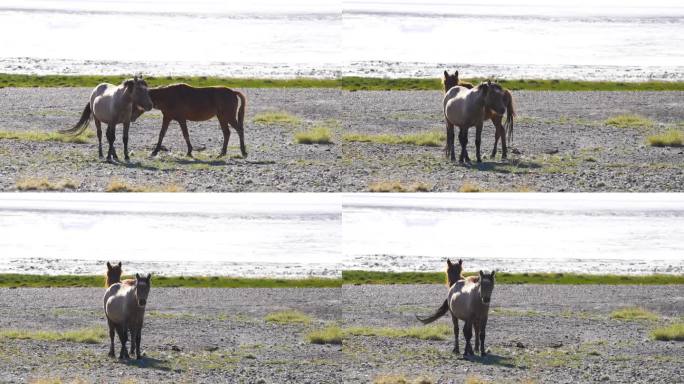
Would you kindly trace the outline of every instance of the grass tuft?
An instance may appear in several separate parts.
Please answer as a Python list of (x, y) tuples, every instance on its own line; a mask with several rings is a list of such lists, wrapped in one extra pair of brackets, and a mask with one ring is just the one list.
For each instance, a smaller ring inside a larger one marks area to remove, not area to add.
[(291, 126), (300, 125), (302, 121), (299, 117), (284, 111), (269, 111), (265, 112), (259, 113), (254, 116), (253, 120), (255, 123), (270, 124), (290, 125)]
[(465, 181), (461, 186), (460, 185), (459, 192), (471, 193), (480, 192), (486, 192), (486, 189), (482, 187), (475, 183)]
[(264, 317), (265, 321), (270, 322), (281, 324), (309, 324), (311, 321), (311, 317), (299, 311), (295, 310), (286, 310), (270, 313)]
[(658, 315), (652, 312), (642, 308), (636, 307), (627, 307), (629, 308), (624, 308), (613, 311), (610, 316), (612, 319), (629, 321), (646, 320), (654, 321), (659, 319)]
[(328, 344), (341, 345), (343, 338), (343, 332), (339, 326), (332, 325), (325, 328), (319, 330), (315, 330), (307, 334), (307, 339), (310, 343), (315, 344)]
[(384, 375), (380, 375), (376, 376), (373, 380), (373, 384), (432, 384), (435, 382), (433, 380), (428, 378), (422, 377), (411, 379), (402, 374), (388, 374)]
[(92, 130), (86, 130), (81, 135), (75, 136), (66, 135), (55, 132), (24, 131), (0, 131), (0, 140), (4, 139), (8, 139), (25, 141), (44, 142), (51, 141), (67, 143), (76, 143), (81, 144), (90, 142), (90, 138), (94, 137)]
[(175, 184), (167, 184), (158, 186), (140, 185), (132, 185), (120, 180), (113, 180), (105, 187), (105, 192), (183, 192), (184, 190), (182, 187)]
[(648, 136), (647, 141), (649, 145), (657, 147), (663, 147), (667, 146), (672, 147), (679, 147), (683, 145), (684, 141), (684, 131), (674, 129), (670, 129), (663, 133)]
[(331, 130), (329, 128), (322, 126), (315, 126), (308, 130), (296, 132), (295, 135), (295, 139), (296, 143), (303, 144), (332, 144), (331, 134)]
[(431, 190), (432, 186), (422, 182), (418, 182), (405, 186), (401, 182), (397, 181), (379, 181), (381, 182), (376, 182), (369, 185), (369, 192), (427, 192)]
[(605, 120), (604, 123), (607, 125), (619, 128), (650, 128), (655, 124), (652, 120), (639, 115), (631, 114), (624, 114), (620, 115), (614, 116)]
[(0, 330), (0, 339), (38, 340), (41, 341), (65, 341), (78, 343), (95, 344), (99, 343), (105, 340), (106, 332), (103, 327), (94, 327), (76, 330), (60, 332), (56, 331), (42, 331), (15, 329), (4, 329)]
[(393, 338), (414, 338), (424, 340), (446, 340), (449, 338), (453, 331), (451, 326), (444, 324), (439, 324), (437, 325), (419, 326), (402, 328), (380, 327), (353, 327), (345, 329), (344, 333), (356, 336), (373, 336)]
[(22, 178), (17, 181), (16, 184), (17, 189), (23, 191), (58, 191), (62, 190), (69, 189), (73, 190), (78, 188), (80, 184), (74, 181), (69, 179), (56, 182), (52, 182), (45, 178)]
[(668, 326), (655, 329), (651, 332), (651, 337), (656, 340), (667, 341), (684, 341), (684, 323), (676, 323)]
[(402, 144), (406, 145), (427, 146), (434, 147), (443, 145), (446, 138), (445, 132), (431, 132), (427, 132), (402, 135), (380, 134), (375, 135), (369, 134), (348, 134), (343, 136), (343, 140), (350, 142), (368, 142), (372, 143), (393, 145)]

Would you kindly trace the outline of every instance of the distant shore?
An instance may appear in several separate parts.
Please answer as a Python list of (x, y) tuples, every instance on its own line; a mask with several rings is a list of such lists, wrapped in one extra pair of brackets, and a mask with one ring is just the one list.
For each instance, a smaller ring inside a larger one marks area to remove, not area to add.
[[(199, 76), (149, 76), (145, 78), (151, 87), (183, 82), (195, 86), (204, 86), (223, 85), (236, 88), (338, 88), (349, 91), (366, 90), (386, 91), (391, 90), (442, 90), (440, 78), (388, 78), (366, 77), (341, 77), (337, 79), (328, 79), (303, 77), (288, 79), (246, 78)], [(512, 90), (559, 91), (684, 91), (684, 82), (655, 81), (635, 82), (605, 81), (583, 81), (556, 79), (496, 79), (500, 84)], [(68, 75), (36, 75), (0, 74), (0, 87), (87, 87), (94, 86), (102, 82), (119, 83), (128, 76)], [(478, 83), (484, 78), (465, 78), (461, 80)]]
[[(217, 276), (154, 276), (154, 285), (158, 287), (216, 288), (333, 288), (345, 285), (412, 284), (444, 284), (444, 272), (384, 272), (351, 270), (342, 271), (341, 278), (308, 278), (298, 279), (276, 278), (248, 278)], [(684, 275), (653, 274), (649, 275), (580, 274), (566, 273), (510, 273), (500, 272), (497, 276), (497, 283), (510, 284), (605, 285), (677, 285), (684, 284)], [(99, 275), (43, 275), (21, 274), (0, 274), (0, 288), (8, 288), (29, 287), (33, 288), (54, 287), (101, 287), (104, 283), (104, 277)]]

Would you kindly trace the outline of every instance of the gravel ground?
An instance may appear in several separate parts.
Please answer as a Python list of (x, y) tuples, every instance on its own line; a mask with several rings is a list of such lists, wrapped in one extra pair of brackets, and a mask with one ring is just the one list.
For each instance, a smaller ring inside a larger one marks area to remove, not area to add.
[[(196, 160), (185, 157), (186, 147), (178, 123), (172, 122), (162, 144), (171, 152), (161, 153), (155, 160), (148, 157), (156, 144), (161, 124), (161, 111), (155, 110), (145, 114), (131, 126), (129, 144), (132, 154), (130, 164), (111, 165), (98, 159), (96, 138), (89, 144), (78, 144), (0, 140), (0, 190), (14, 190), (20, 178), (45, 178), (57, 182), (67, 179), (79, 181), (81, 191), (103, 191), (112, 180), (124, 181), (132, 185), (153, 187), (176, 185), (187, 191), (229, 192), (234, 191), (309, 191), (322, 192), (339, 191), (339, 175), (341, 156), (340, 145), (306, 145), (294, 143), (294, 132), (328, 119), (338, 119), (340, 91), (332, 89), (247, 89), (242, 91), (247, 96), (247, 109), (245, 123), (248, 159), (237, 158), (239, 154), (237, 133), (232, 128), (227, 159), (217, 161), (215, 157), (219, 152), (223, 138), (216, 118), (203, 122), (188, 122), (190, 137), (195, 149)], [(91, 92), (91, 88), (5, 88), (0, 90), (0, 130), (54, 131), (74, 126)], [(251, 120), (255, 115), (265, 111), (286, 111), (303, 119), (301, 126), (255, 123)], [(122, 128), (118, 125), (116, 147), (118, 155), (123, 159)], [(89, 130), (96, 130), (92, 122)]]
[[(684, 191), (684, 150), (680, 148), (655, 148), (647, 145), (645, 139), (649, 134), (681, 125), (684, 120), (684, 94), (680, 92), (513, 92), (519, 116), (509, 161), (485, 159), (482, 165), (464, 166), (445, 160), (442, 148), (364, 143), (346, 143), (341, 139), (344, 133), (399, 134), (444, 130), (440, 106), (442, 95), (439, 91), (345, 92), (332, 89), (245, 89), (248, 100), (246, 134), (249, 156), (246, 160), (237, 158), (237, 135), (233, 132), (227, 160), (216, 161), (212, 159), (218, 152), (222, 137), (216, 121), (189, 124), (191, 139), (196, 148), (206, 147), (205, 151), (197, 151), (197, 160), (184, 158), (185, 145), (176, 122), (172, 124), (163, 143), (171, 152), (162, 153), (156, 160), (147, 157), (156, 142), (161, 122), (159, 111), (146, 114), (132, 126), (130, 142), (133, 153), (131, 164), (111, 165), (98, 160), (96, 144), (73, 144), (0, 140), (0, 190), (14, 190), (19, 179), (45, 177), (56, 182), (70, 178), (80, 183), (79, 190), (102, 191), (113, 179), (150, 187), (174, 184), (188, 191), (363, 191), (375, 182), (398, 181), (408, 185), (422, 181), (432, 191), (456, 191), (467, 181), (487, 190), (580, 191)], [(0, 88), (0, 129), (53, 131), (73, 126), (90, 94), (90, 88)], [(300, 127), (252, 122), (254, 114), (268, 110), (283, 110), (301, 117), (305, 128), (329, 118), (341, 122), (341, 128), (334, 128), (333, 145), (294, 145), (293, 136)], [(653, 119), (657, 124), (652, 128), (611, 128), (602, 123), (607, 117), (624, 113), (637, 113)], [(483, 134), (483, 154), (488, 155), (493, 144), (493, 125), (487, 121)], [(474, 130), (471, 130), (470, 153), (474, 155)], [(122, 152), (119, 127), (117, 149)]]
[[(406, 185), (422, 182), (435, 191), (456, 191), (467, 181), (487, 190), (504, 191), (684, 191), (684, 148), (653, 148), (646, 144), (646, 136), (684, 122), (684, 92), (547, 92), (517, 91), (513, 93), (518, 116), (515, 128), (513, 145), (507, 162), (485, 158), (482, 164), (468, 167), (445, 160), (443, 148), (363, 143), (344, 144), (342, 149), (347, 166), (342, 174), (340, 190), (349, 191), (365, 190), (372, 183), (384, 181), (399, 181)], [(342, 120), (346, 131), (370, 134), (407, 134), (424, 131), (445, 131), (441, 109), (442, 93), (437, 91), (386, 92), (353, 92), (344, 94)], [(607, 117), (634, 112), (657, 122), (652, 129), (614, 128), (602, 124)], [(482, 155), (490, 156), (494, 138), (494, 125), (486, 121), (482, 136)], [(474, 129), (470, 129), (468, 149), (471, 158), (475, 160)]]
[[(403, 374), (410, 378), (422, 376), (441, 383), (458, 383), (468, 376), (501, 382), (516, 382), (523, 379), (551, 383), (617, 382), (650, 383), (671, 383), (684, 374), (684, 343), (651, 341), (647, 335), (651, 328), (684, 314), (684, 286), (567, 286), (499, 285), (495, 288), (487, 335), (488, 357), (467, 361), (451, 353), (453, 339), (432, 341), (404, 338), (352, 336), (346, 338), (343, 346), (309, 344), (305, 339), (307, 331), (338, 322), (344, 326), (397, 327), (418, 326), (413, 314), (424, 314), (436, 308), (447, 291), (442, 285), (401, 286), (346, 286), (341, 289), (153, 289), (151, 294), (142, 343), (145, 357), (141, 363), (120, 361), (107, 357), (108, 342), (93, 344), (0, 339), (0, 382), (23, 382), (29, 379), (46, 378), (79, 379), (98, 382), (121, 382), (130, 378), (146, 382), (282, 382), (313, 383), (367, 382), (383, 374)], [(71, 289), (0, 289), (0, 328), (17, 328), (61, 330), (105, 326), (100, 305), (104, 289), (75, 288)], [(611, 310), (632, 305), (642, 306), (661, 315), (661, 320), (652, 322), (628, 322), (608, 319)], [(263, 317), (272, 311), (296, 308), (315, 319), (308, 325), (277, 325), (265, 322)], [(445, 317), (439, 323), (450, 324)]]

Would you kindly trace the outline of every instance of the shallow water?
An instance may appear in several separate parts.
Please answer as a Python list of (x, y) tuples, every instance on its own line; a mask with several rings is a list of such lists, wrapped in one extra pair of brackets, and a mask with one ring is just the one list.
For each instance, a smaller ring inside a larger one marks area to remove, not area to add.
[(445, 258), (466, 260), (466, 270), (493, 269), (515, 272), (567, 272), (637, 274), (650, 273), (684, 273), (684, 196), (669, 194), (489, 194), (484, 195), (440, 194), (405, 196), (384, 196), (361, 194), (347, 197), (343, 206), (344, 256), (343, 269), (414, 271), (443, 270)]
[(684, 273), (684, 196), (676, 194), (380, 194), (90, 194), (0, 194), (0, 240), (0, 272), (59, 274), (100, 274), (106, 261), (122, 260), (127, 271), (149, 271), (159, 274), (302, 277), (307, 276), (337, 277), (343, 269), (409, 271), (437, 271), (442, 269), (446, 257), (466, 259), (466, 270), (495, 269), (513, 272), (566, 272), (634, 274), (655, 273)]
[[(49, 73), (114, 74), (141, 72), (153, 74), (283, 77), (305, 76), (324, 77), (351, 75), (398, 77), (437, 77), (446, 68), (459, 68), (466, 77), (483, 76), (514, 78), (554, 78), (633, 81), (642, 80), (684, 80), (684, 5), (675, 0), (633, 1), (610, 0), (580, 1), (569, 3), (538, 0), (516, 0), (502, 3), (498, 0), (470, 1), (463, 0), (422, 2), (387, 0), (322, 1), (306, 0), (285, 3), (275, 0), (258, 0), (245, 3), (204, 0), (191, 2), (152, 0), (144, 2), (103, 0), (91, 1), (5, 0), (0, 5), (0, 72), (45, 74)], [(98, 32), (110, 28), (116, 32)]]

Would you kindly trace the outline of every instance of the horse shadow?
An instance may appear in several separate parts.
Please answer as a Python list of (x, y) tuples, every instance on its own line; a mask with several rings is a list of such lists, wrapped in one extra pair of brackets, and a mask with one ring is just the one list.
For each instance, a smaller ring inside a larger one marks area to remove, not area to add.
[(527, 367), (525, 366), (516, 365), (511, 357), (502, 356), (490, 353), (483, 357), (478, 355), (473, 355), (462, 359), (472, 362), (479, 363), (483, 365), (490, 365), (508, 368), (527, 369)]
[(141, 360), (133, 359), (127, 359), (122, 362), (128, 366), (133, 366), (139, 368), (148, 369), (152, 369), (164, 371), (171, 371), (167, 360), (161, 360), (146, 356), (143, 356)]
[(499, 173), (516, 173), (525, 172), (529, 170), (542, 168), (541, 164), (532, 161), (510, 160), (511, 161), (495, 162), (497, 161), (477, 163), (473, 163), (471, 167), (480, 171)]

